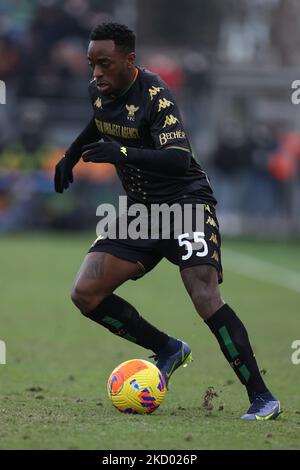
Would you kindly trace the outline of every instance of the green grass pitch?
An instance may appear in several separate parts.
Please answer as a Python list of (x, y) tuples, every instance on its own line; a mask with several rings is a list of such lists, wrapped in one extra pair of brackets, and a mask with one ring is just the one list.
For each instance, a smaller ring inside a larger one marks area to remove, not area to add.
[[(246, 394), (223, 357), (213, 336), (197, 315), (184, 289), (177, 267), (163, 261), (155, 270), (137, 282), (131, 281), (118, 289), (118, 293), (134, 304), (147, 319), (174, 336), (184, 339), (192, 346), (194, 361), (189, 367), (179, 369), (174, 375), (164, 403), (152, 416), (125, 416), (113, 408), (106, 395), (107, 378), (114, 367), (130, 358), (147, 358), (151, 353), (121, 339), (80, 315), (69, 299), (70, 286), (93, 235), (57, 235), (28, 234), (0, 237), (1, 272), (0, 339), (6, 342), (8, 364), (0, 366), (0, 449), (251, 449), (299, 449), (300, 401), (300, 365), (291, 364), (292, 342), (300, 337), (299, 303), (300, 292), (295, 281), (300, 280), (300, 250), (296, 243), (279, 242), (223, 241), (225, 281), (222, 287), (222, 295), (235, 310), (247, 326), (253, 347), (267, 383), (282, 402), (283, 413), (276, 422), (241, 422), (239, 417), (248, 407)], [(203, 405), (205, 392), (212, 386), (217, 395)], [(247, 275), (247, 262), (250, 258), (252, 263)], [(284, 287), (280, 287), (280, 279), (284, 280)]]

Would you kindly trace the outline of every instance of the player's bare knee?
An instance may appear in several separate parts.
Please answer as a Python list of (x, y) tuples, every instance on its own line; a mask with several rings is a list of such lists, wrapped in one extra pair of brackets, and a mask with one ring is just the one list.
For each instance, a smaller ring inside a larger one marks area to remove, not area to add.
[(194, 284), (190, 294), (193, 302), (197, 310), (201, 317), (205, 320), (211, 316), (222, 306), (223, 302), (220, 296), (219, 290), (213, 286), (208, 283), (202, 282), (198, 282)]
[(214, 294), (213, 290), (210, 285), (204, 282), (198, 282), (193, 285), (190, 293), (192, 300), (195, 305), (199, 306), (204, 303), (208, 303), (213, 298)]
[(218, 274), (215, 268), (209, 265), (199, 265), (182, 271), (182, 277), (186, 288), (200, 316), (205, 320), (214, 314), (223, 304), (218, 285)]
[(96, 308), (104, 299), (108, 295), (101, 292), (94, 292), (84, 287), (79, 284), (75, 284), (72, 288), (71, 293), (71, 297), (72, 301), (81, 312), (82, 314), (86, 316)]
[(85, 291), (86, 290), (82, 289), (77, 285), (73, 285), (71, 292), (71, 299), (74, 304), (80, 311), (84, 310), (86, 306), (89, 302), (89, 297)]

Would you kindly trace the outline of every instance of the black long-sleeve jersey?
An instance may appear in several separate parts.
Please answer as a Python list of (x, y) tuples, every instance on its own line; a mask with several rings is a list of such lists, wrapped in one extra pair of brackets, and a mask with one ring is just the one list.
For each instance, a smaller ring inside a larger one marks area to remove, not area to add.
[[(97, 88), (95, 79), (90, 82), (89, 91), (94, 111), (94, 119), (100, 134), (104, 141), (112, 141), (127, 147), (154, 149), (163, 149), (167, 147), (182, 149), (183, 152), (192, 154), (192, 150), (183, 127), (181, 117), (175, 100), (167, 85), (156, 75), (145, 69), (137, 67), (137, 76), (135, 80), (126, 92), (120, 96), (113, 98), (102, 94)], [(189, 168), (185, 173), (179, 176), (173, 176), (139, 168), (135, 165), (128, 164), (116, 165), (117, 173), (128, 196), (133, 202), (152, 203), (171, 203), (185, 196), (194, 196), (204, 203), (217, 204), (206, 174), (192, 156)]]

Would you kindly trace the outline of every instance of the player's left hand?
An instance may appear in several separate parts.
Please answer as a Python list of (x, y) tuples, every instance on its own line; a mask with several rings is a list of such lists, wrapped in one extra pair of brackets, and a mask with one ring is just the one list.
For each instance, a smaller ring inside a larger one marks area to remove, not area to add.
[(86, 162), (102, 163), (106, 163), (119, 164), (126, 159), (127, 153), (126, 147), (118, 145), (112, 142), (96, 142), (83, 146), (82, 159)]

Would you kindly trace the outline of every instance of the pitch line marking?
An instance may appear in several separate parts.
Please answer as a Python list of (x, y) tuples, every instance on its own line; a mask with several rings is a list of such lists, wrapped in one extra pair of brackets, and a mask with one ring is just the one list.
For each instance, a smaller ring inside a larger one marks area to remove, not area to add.
[(296, 272), (267, 261), (263, 261), (255, 257), (237, 252), (230, 249), (223, 249), (224, 267), (232, 271), (253, 279), (262, 281), (268, 283), (300, 293), (300, 274)]

